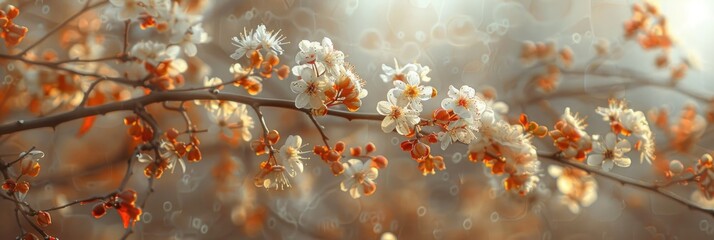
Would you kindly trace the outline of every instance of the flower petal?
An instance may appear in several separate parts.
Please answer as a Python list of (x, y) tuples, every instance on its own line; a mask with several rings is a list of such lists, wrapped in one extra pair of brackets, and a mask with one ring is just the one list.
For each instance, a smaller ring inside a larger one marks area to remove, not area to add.
[(603, 161), (602, 167), (604, 169), (602, 170), (609, 171), (614, 167), (614, 161), (610, 160), (606, 160), (608, 161)]
[(612, 133), (608, 133), (605, 138), (604, 144), (605, 142), (605, 147), (610, 150), (611, 150), (615, 149), (616, 143), (617, 140), (615, 135)]
[(297, 81), (293, 81), (290, 86), (291, 90), (295, 93), (303, 93), (308, 88), (308, 84), (303, 80), (299, 80)]
[(613, 162), (618, 166), (621, 167), (629, 167), (631, 164), (631, 159), (627, 157), (618, 157), (620, 158), (615, 158)]
[(604, 155), (600, 154), (592, 154), (588, 157), (587, 162), (587, 164), (593, 166), (597, 166), (601, 165), (604, 159)]
[(382, 121), (381, 126), (383, 132), (387, 133), (392, 132), (395, 128), (396, 121), (392, 117), (388, 116)]

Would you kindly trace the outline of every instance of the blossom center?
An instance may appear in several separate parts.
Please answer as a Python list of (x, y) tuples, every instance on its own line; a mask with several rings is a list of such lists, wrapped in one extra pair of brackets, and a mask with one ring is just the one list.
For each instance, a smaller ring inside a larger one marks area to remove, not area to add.
[(393, 119), (397, 119), (397, 118), (401, 117), (402, 113), (401, 109), (399, 107), (393, 106), (390, 115)]
[(615, 154), (613, 150), (608, 150), (610, 149), (606, 150), (604, 154), (603, 154), (606, 160), (607, 159), (614, 159)]
[(288, 155), (288, 157), (298, 156), (297, 155), (297, 150), (293, 147), (287, 147), (286, 151), (286, 155)]
[(315, 82), (311, 82), (308, 84), (308, 88), (306, 89), (306, 93), (308, 93), (310, 95), (317, 95), (318, 91), (318, 84)]
[(417, 97), (419, 94), (419, 88), (418, 90), (417, 86), (411, 85), (407, 85), (405, 92), (404, 92), (408, 97), (413, 98)]
[(462, 97), (458, 99), (457, 104), (458, 106), (462, 106), (463, 107), (468, 108), (469, 100), (465, 98)]
[(364, 175), (366, 174), (359, 172), (361, 173), (356, 173), (354, 176), (355, 180), (360, 184), (362, 184), (364, 181), (366, 176)]

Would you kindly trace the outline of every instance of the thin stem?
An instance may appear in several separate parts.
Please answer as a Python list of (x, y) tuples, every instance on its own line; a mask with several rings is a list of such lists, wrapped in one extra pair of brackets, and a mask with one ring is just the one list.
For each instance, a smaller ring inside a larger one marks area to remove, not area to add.
[(101, 82), (107, 79), (103, 78), (99, 78), (101, 79), (98, 79), (93, 82), (92, 83), (84, 93), (84, 95), (81, 101), (77, 106), (77, 108), (84, 108), (85, 104), (86, 104), (93, 89)]
[[(47, 127), (54, 127), (62, 123), (90, 116), (106, 114), (112, 112), (133, 110), (137, 106), (143, 106), (166, 101), (216, 100), (221, 100), (237, 102), (252, 106), (263, 107), (274, 107), (310, 113), (310, 109), (299, 109), (295, 108), (294, 101), (264, 98), (240, 95), (229, 93), (218, 93), (214, 94), (205, 91), (185, 92), (181, 94), (175, 94), (171, 91), (164, 92), (153, 92), (148, 95), (124, 101), (114, 102), (97, 106), (82, 108), (60, 114), (37, 119), (19, 121), (0, 125), (0, 135), (9, 134), (26, 130)], [(337, 110), (330, 110), (327, 114), (332, 116), (344, 118), (350, 120), (364, 120), (381, 121), (384, 116), (377, 114), (359, 113)]]
[(324, 127), (320, 124), (318, 122), (313, 114), (307, 113), (307, 114), (314, 125), (318, 131), (321, 136), (322, 140), (327, 148), (330, 148), (330, 144), (328, 142), (329, 138), (328, 137), (325, 133), (324, 131)]
[(276, 151), (270, 142), (269, 138), (268, 137), (269, 130), (268, 128), (262, 112), (260, 110), (260, 105), (251, 105), (253, 109), (256, 114), (261, 126), (263, 133), (263, 137), (266, 145), (267, 145), (269, 152), (270, 155), (272, 156), (275, 152)]
[(11, 166), (20, 161), (28, 155), (35, 149), (35, 146), (32, 146), (29, 150), (25, 152), (15, 160), (9, 163), (2, 166), (0, 166), (4, 169), (11, 167)]
[(113, 195), (113, 193), (110, 194), (105, 196), (98, 196), (92, 197), (85, 199), (80, 200), (76, 200), (66, 204), (50, 208), (41, 211), (43, 211), (48, 212), (62, 209), (78, 204), (85, 204), (91, 202), (107, 199)]

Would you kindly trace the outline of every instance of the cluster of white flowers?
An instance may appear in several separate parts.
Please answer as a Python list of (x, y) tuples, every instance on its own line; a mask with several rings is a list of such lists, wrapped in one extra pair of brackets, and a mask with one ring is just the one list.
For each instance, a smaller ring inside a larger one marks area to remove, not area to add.
[(385, 64), (382, 65), (382, 69), (385, 74), (380, 74), (381, 79), (386, 83), (393, 81), (401, 80), (402, 81), (406, 80), (407, 74), (411, 72), (414, 72), (418, 74), (422, 82), (428, 82), (432, 79), (427, 75), (431, 70), (428, 66), (423, 66), (417, 63), (411, 63), (400, 67), (396, 59), (394, 59), (395, 64), (394, 68), (391, 67)]
[(458, 89), (450, 84), (447, 98), (443, 99), (440, 106), (445, 110), (450, 111), (451, 115), (455, 114), (455, 118), (450, 116), (449, 120), (455, 119), (454, 121), (450, 121), (443, 131), (438, 133), (438, 137), (441, 142), (441, 147), (443, 151), (452, 143), (457, 142), (461, 142), (465, 144), (470, 144), (472, 140), (476, 138), (476, 133), (481, 125), (481, 117), (487, 110), (493, 118), (497, 117), (493, 113), (493, 111), (481, 97), (477, 93), (474, 89), (468, 86), (464, 85)]
[(184, 72), (187, 70), (188, 66), (185, 60), (178, 58), (181, 49), (176, 45), (168, 46), (166, 44), (154, 42), (149, 40), (150, 41), (142, 41), (134, 45), (130, 51), (130, 55), (135, 57), (144, 62), (152, 65), (152, 67), (156, 68), (161, 64), (168, 64), (166, 66), (167, 73), (171, 76), (175, 76)]
[(354, 71), (352, 67), (345, 60), (345, 54), (341, 51), (335, 49), (330, 38), (324, 38), (321, 43), (302, 40), (299, 44), (299, 50), (295, 58), (297, 65), (292, 68), (293, 75), (298, 76), (298, 80), (291, 82), (291, 90), (298, 94), (295, 103), (296, 107), (317, 110), (324, 114), (328, 107), (340, 104), (344, 104), (349, 111), (356, 111), (361, 105), (361, 99), (367, 96), (368, 91), (363, 88), (364, 82)]
[[(388, 91), (387, 97), (387, 101), (380, 101), (377, 106), (377, 111), (385, 117), (381, 125), (383, 132), (390, 132), (396, 129), (399, 134), (404, 135), (409, 134), (414, 126), (420, 122), (419, 114), (423, 111), (423, 106), (422, 102), (430, 99), (436, 96), (436, 90), (429, 86), (421, 86), (422, 78), (428, 78), (425, 72), (423, 76), (418, 71), (417, 64), (408, 64), (409, 67), (398, 69), (399, 73), (395, 73), (395, 70), (383, 65), (386, 74), (390, 76), (397, 74), (402, 76), (391, 81), (395, 87)], [(386, 75), (382, 75), (384, 80)]]
[(597, 183), (593, 177), (586, 172), (578, 169), (570, 168), (563, 168), (559, 166), (551, 165), (547, 170), (552, 177), (557, 178), (557, 189), (563, 194), (560, 199), (561, 203), (567, 206), (571, 212), (576, 214), (580, 212), (580, 207), (587, 207), (593, 204), (597, 198)]
[(123, 21), (141, 21), (141, 28), (156, 27), (159, 32), (166, 32), (170, 34), (169, 38), (171, 45), (180, 46), (187, 56), (195, 56), (197, 52), (196, 44), (206, 43), (210, 40), (208, 35), (204, 30), (201, 23), (202, 16), (192, 11), (188, 11), (187, 7), (175, 1), (165, 0), (110, 0), (112, 7), (109, 8), (110, 14), (116, 15), (118, 20)]
[(261, 50), (267, 51), (266, 53), (274, 55), (280, 55), (284, 52), (281, 46), (288, 43), (283, 41), (286, 39), (283, 35), (280, 35), (280, 29), (276, 32), (270, 31), (267, 30), (265, 25), (260, 24), (255, 31), (251, 30), (249, 32), (244, 29), (245, 31), (238, 36), (232, 38), (232, 44), (238, 48), (235, 51), (230, 57), (237, 60), (249, 54), (253, 51), (257, 51)]
[(478, 131), (474, 132), (475, 136), (469, 145), (469, 159), (472, 161), (482, 161), (490, 168), (492, 173), (497, 175), (508, 174), (508, 177), (504, 181), (504, 187), (508, 190), (514, 191), (522, 195), (531, 192), (539, 181), (540, 164), (535, 147), (531, 142), (532, 135), (528, 134), (521, 125), (513, 125), (504, 120), (497, 117), (491, 109), (486, 109), (474, 125), (478, 126)]
[(278, 151), (276, 155), (270, 155), (270, 159), (261, 164), (261, 169), (255, 179), (255, 185), (259, 187), (263, 187), (267, 189), (283, 190), (291, 187), (289, 177), (295, 178), (299, 173), (302, 173), (304, 168), (303, 164), (303, 160), (308, 158), (301, 156), (310, 151), (303, 151), (302, 148), (306, 145), (302, 143), (302, 138), (297, 135), (289, 135), (283, 146)]
[(603, 107), (598, 107), (596, 110), (597, 113), (603, 116), (603, 120), (609, 122), (614, 133), (629, 137), (631, 135), (637, 138), (638, 144), (636, 144), (636, 148), (640, 151), (640, 162), (646, 160), (651, 163), (654, 158), (655, 144), (654, 137), (644, 113), (641, 111), (634, 111), (633, 109), (627, 108), (625, 102), (612, 99), (609, 101), (609, 105), (607, 108)]
[[(248, 113), (247, 106), (245, 105), (230, 101), (218, 100), (194, 100), (195, 105), (201, 105), (210, 113), (209, 117), (217, 123), (221, 130), (221, 134), (229, 139), (234, 139), (238, 138), (249, 142), (252, 137), (251, 129), (254, 129), (254, 121)], [(205, 77), (203, 85), (208, 88), (222, 89), (224, 81), (216, 76), (211, 78)]]

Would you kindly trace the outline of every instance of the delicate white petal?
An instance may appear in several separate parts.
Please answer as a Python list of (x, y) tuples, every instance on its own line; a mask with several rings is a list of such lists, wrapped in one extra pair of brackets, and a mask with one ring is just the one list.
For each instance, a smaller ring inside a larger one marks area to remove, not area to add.
[(359, 188), (355, 186), (355, 187), (350, 188), (349, 191), (350, 194), (352, 198), (356, 199), (360, 197), (361, 196)]
[(408, 134), (410, 131), (410, 125), (405, 121), (407, 120), (397, 120), (396, 123), (396, 129), (399, 134), (404, 135)]
[(605, 138), (605, 142), (604, 143), (606, 148), (611, 150), (614, 149), (615, 149), (616, 141), (617, 141), (616, 136), (612, 133), (608, 133)]
[(391, 132), (395, 129), (396, 121), (391, 117), (388, 116), (382, 121), (381, 126), (383, 132), (387, 133)]
[(386, 101), (379, 101), (377, 105), (377, 112), (382, 115), (389, 115), (391, 112), (391, 104), (390, 104)]
[(588, 157), (587, 161), (588, 165), (595, 166), (597, 166), (601, 165), (604, 159), (604, 155), (600, 154), (592, 154)]
[(629, 142), (625, 139), (622, 140), (616, 144), (615, 149), (616, 149), (622, 152), (622, 153), (626, 153), (630, 151), (631, 150), (631, 146)]
[[(366, 179), (371, 180), (375, 180), (378, 176), (378, 170), (376, 168), (369, 166), (368, 166), (369, 168), (366, 173), (365, 175)], [(365, 165), (367, 165), (366, 163)]]
[(454, 99), (450, 98), (444, 98), (441, 103), (441, 107), (445, 109), (454, 109), (455, 105), (455, 103)]
[(355, 178), (351, 177), (347, 179), (346, 179), (341, 182), (340, 187), (342, 191), (348, 191), (352, 186), (356, 184)]
[(300, 93), (297, 97), (295, 102), (295, 106), (298, 108), (305, 108), (309, 102), (310, 101), (310, 97), (309, 95), (304, 93)]
[(608, 161), (603, 161), (602, 167), (604, 169), (602, 170), (609, 171), (614, 167), (614, 162), (611, 160), (606, 160)]
[(622, 167), (629, 167), (631, 164), (631, 159), (627, 157), (618, 157), (620, 158), (615, 158), (613, 161), (617, 166)]
[(197, 53), (197, 49), (196, 45), (192, 43), (187, 43), (189, 44), (184, 44), (184, 51), (188, 57), (189, 56), (192, 57), (196, 55)]
[(419, 75), (415, 72), (412, 71), (408, 72), (406, 77), (407, 79), (407, 83), (410, 85), (416, 86), (419, 85), (421, 80), (420, 81)]
[(460, 89), (459, 91), (467, 97), (470, 98), (472, 98), (476, 96), (476, 93), (474, 89), (467, 85), (463, 85)]

